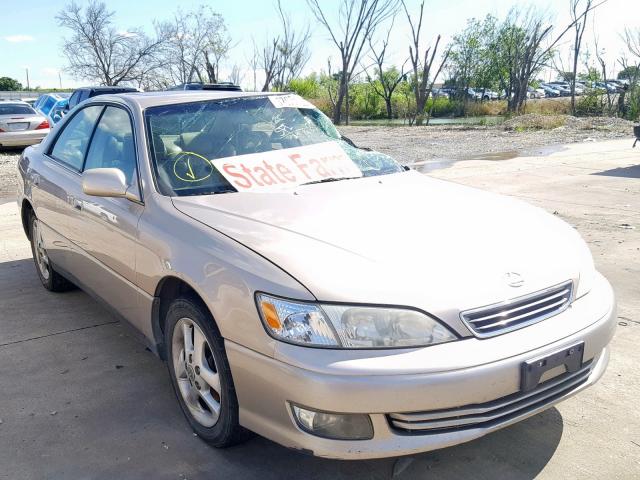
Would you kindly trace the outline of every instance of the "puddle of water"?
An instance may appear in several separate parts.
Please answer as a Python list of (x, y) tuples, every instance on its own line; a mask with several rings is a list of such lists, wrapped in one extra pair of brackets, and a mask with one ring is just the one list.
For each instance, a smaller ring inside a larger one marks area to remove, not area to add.
[(454, 159), (448, 158), (438, 158), (421, 162), (417, 162), (409, 165), (418, 171), (423, 173), (450, 167), (456, 163), (462, 161), (478, 160), (497, 161), (507, 160), (519, 157), (536, 156), (548, 156), (554, 153), (565, 150), (567, 147), (563, 145), (546, 145), (548, 146), (535, 147), (520, 151), (516, 150), (512, 150), (499, 152), (491, 152), (479, 154), (474, 154), (466, 157)]
[(451, 167), (454, 164), (461, 161), (482, 160), (498, 161), (512, 159), (519, 156), (519, 152), (514, 150), (513, 151), (497, 152), (493, 152), (482, 154), (473, 155), (465, 158), (453, 159), (442, 158), (415, 163), (410, 165), (419, 172), (427, 172)]
[(519, 156), (519, 152), (514, 150), (510, 151), (498, 152), (490, 152), (490, 153), (474, 155), (475, 156), (467, 158), (464, 160), (488, 160), (495, 161), (512, 159)]

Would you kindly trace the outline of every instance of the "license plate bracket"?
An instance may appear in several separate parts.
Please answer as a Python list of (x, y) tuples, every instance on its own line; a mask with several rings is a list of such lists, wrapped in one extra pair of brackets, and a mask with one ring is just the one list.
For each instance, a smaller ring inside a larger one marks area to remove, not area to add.
[(20, 131), (27, 130), (29, 126), (29, 122), (15, 122), (11, 123), (8, 123), (8, 130), (11, 131)]
[(521, 378), (520, 387), (521, 391), (526, 392), (532, 390), (537, 387), (543, 374), (548, 371), (561, 365), (566, 366), (566, 371), (572, 373), (578, 371), (582, 365), (583, 361), (584, 347), (584, 342), (580, 342), (562, 349), (556, 352), (531, 359), (524, 362), (521, 366)]

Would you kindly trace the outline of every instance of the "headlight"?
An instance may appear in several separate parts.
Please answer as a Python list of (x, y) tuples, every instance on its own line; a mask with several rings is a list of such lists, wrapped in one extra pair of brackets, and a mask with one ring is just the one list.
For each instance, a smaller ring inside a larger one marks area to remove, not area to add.
[(362, 348), (419, 347), (455, 340), (456, 336), (440, 323), (424, 314), (410, 309), (319, 304), (293, 301), (258, 293), (257, 302), (261, 318), (266, 328), (274, 337), (287, 342), (304, 345), (353, 349)]

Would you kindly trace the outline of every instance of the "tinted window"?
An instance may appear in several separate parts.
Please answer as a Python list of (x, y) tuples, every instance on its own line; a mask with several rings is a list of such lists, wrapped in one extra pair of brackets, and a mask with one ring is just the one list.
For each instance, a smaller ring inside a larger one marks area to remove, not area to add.
[(80, 91), (75, 91), (72, 95), (69, 100), (69, 108), (71, 109), (77, 105), (79, 103)]
[(51, 152), (51, 156), (56, 159), (79, 171), (81, 170), (85, 154), (93, 128), (98, 117), (103, 108), (102, 106), (91, 106), (80, 111), (70, 119), (58, 137)]
[(15, 104), (0, 104), (0, 115), (35, 115), (36, 113), (31, 107), (27, 105)]
[(85, 164), (85, 170), (96, 168), (118, 168), (124, 172), (128, 185), (134, 184), (136, 179), (136, 160), (132, 128), (129, 116), (125, 110), (115, 107), (107, 107), (99, 122), (91, 142)]
[(57, 101), (57, 99), (53, 97), (48, 97), (44, 102), (42, 106), (41, 107), (42, 112), (46, 114), (48, 114), (51, 109), (55, 104)]

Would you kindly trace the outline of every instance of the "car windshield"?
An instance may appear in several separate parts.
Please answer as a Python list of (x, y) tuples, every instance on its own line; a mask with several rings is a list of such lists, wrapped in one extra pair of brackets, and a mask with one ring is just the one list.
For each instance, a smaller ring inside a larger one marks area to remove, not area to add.
[(36, 115), (36, 113), (29, 105), (15, 104), (0, 104), (0, 115)]
[(148, 108), (145, 113), (153, 167), (160, 192), (165, 195), (178, 196), (250, 191), (279, 191), (304, 184), (394, 173), (402, 171), (401, 165), (387, 155), (356, 147), (351, 141), (341, 136), (329, 119), (311, 104), (296, 95), (280, 95), (233, 98), (229, 99), (167, 105)]

